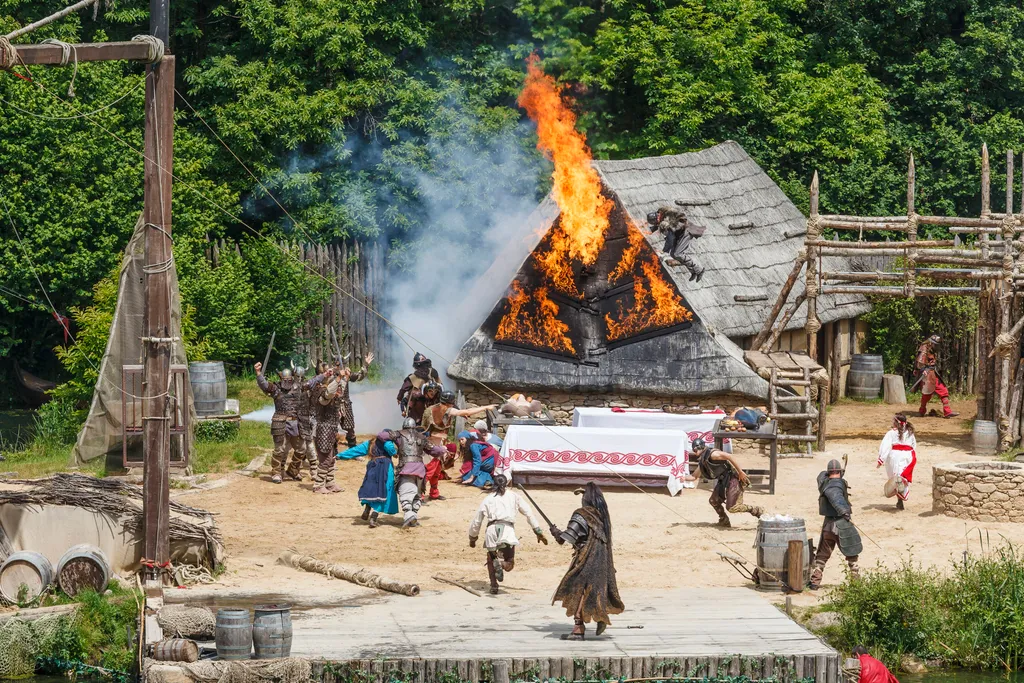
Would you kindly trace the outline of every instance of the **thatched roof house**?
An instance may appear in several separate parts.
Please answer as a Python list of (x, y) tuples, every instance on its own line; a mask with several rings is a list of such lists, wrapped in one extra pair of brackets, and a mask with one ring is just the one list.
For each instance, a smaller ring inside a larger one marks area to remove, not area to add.
[[(494, 341), (498, 322), (509, 311), (508, 283), (531, 281), (531, 254), (542, 252), (558, 220), (558, 209), (548, 198), (519, 234), (511, 236), (507, 250), (486, 274), (489, 301), (497, 302), (447, 370), (450, 377), (469, 387), (475, 382), (542, 393), (602, 395), (601, 400), (644, 395), (693, 403), (693, 398), (729, 396), (763, 400), (768, 386), (743, 360), (741, 346), (760, 330), (803, 244), (806, 219), (768, 175), (733, 141), (698, 152), (630, 160), (594, 162), (609, 198), (614, 202), (609, 233), (600, 260), (588, 273), (605, 280), (628, 246), (628, 224), (639, 226), (646, 239), (645, 253), (657, 253), (663, 275), (693, 314), (687, 324), (621, 341), (612, 341), (599, 322), (608, 309), (596, 296), (580, 307), (559, 298), (558, 318), (568, 326), (576, 354), (572, 359), (537, 353)], [(689, 219), (707, 229), (689, 251), (706, 272), (699, 283), (691, 281), (685, 267), (666, 265), (662, 236), (644, 229), (648, 212), (679, 202)], [(863, 296), (845, 295), (819, 297), (819, 316), (824, 324), (854, 318), (870, 309)], [(789, 324), (789, 329), (802, 329), (806, 317), (802, 309)], [(823, 270), (846, 269), (849, 265), (823, 263)], [(804, 283), (798, 280), (793, 296), (799, 294)]]

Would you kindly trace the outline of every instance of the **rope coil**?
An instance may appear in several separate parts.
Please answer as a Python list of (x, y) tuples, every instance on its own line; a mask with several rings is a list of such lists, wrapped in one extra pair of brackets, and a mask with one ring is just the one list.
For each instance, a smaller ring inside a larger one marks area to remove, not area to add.
[(149, 49), (146, 62), (152, 64), (159, 63), (163, 59), (165, 52), (165, 47), (163, 41), (151, 35), (145, 34), (140, 34), (131, 38), (132, 42), (148, 43)]
[(17, 51), (9, 39), (5, 36), (0, 36), (0, 69), (7, 70), (11, 69), (16, 63), (18, 58)]
[(819, 216), (810, 216), (807, 221), (807, 240), (815, 240), (821, 235), (821, 220)]
[(77, 49), (75, 45), (53, 38), (49, 38), (42, 41), (42, 44), (50, 44), (59, 46), (62, 50), (60, 66), (66, 66), (73, 56), (73, 71), (67, 94), (68, 98), (75, 98), (74, 83), (77, 73), (78, 66), (77, 53)]

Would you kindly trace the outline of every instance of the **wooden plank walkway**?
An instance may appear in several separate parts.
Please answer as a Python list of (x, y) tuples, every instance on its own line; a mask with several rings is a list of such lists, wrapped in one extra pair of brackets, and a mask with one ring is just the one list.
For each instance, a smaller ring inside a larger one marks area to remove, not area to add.
[(600, 638), (593, 637), (593, 626), (588, 627), (590, 639), (581, 642), (560, 640), (573, 624), (560, 608), (539, 601), (537, 595), (470, 596), (452, 592), (425, 594), (413, 599), (398, 598), (350, 607), (314, 608), (293, 613), (293, 655), (330, 661), (332, 667), (318, 667), (318, 677), (330, 682), (339, 668), (368, 671), (387, 681), (389, 670), (415, 673), (420, 681), (433, 681), (446, 671), (458, 672), (461, 681), (502, 680), (503, 675), (491, 675), (494, 666), (508, 666), (511, 679), (561, 677), (571, 680), (624, 677), (746, 675), (756, 679), (774, 675), (786, 680), (812, 677), (824, 683), (836, 683), (839, 672), (839, 655), (751, 589), (720, 589), (624, 593), (627, 609)]

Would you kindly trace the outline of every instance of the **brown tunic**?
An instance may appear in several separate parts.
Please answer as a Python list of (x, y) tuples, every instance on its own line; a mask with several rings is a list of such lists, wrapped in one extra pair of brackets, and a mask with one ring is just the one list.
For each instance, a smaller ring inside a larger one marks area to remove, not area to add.
[(622, 613), (625, 608), (618, 591), (611, 545), (601, 516), (592, 507), (582, 507), (574, 512), (585, 520), (589, 529), (586, 539), (576, 548), (569, 568), (555, 592), (552, 605), (560, 600), (568, 616), (578, 616), (586, 623), (591, 621), (611, 624), (609, 615)]

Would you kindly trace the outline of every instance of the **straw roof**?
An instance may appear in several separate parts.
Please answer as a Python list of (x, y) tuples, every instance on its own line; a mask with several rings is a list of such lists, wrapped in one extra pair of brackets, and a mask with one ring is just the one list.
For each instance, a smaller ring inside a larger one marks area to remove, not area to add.
[[(763, 169), (735, 142), (729, 141), (698, 152), (618, 161), (593, 162), (608, 189), (615, 194), (636, 225), (645, 226), (647, 213), (680, 200), (709, 202), (682, 207), (691, 220), (707, 229), (689, 248), (693, 257), (706, 271), (700, 283), (690, 282), (685, 267), (667, 268), (681, 293), (709, 328), (735, 338), (756, 335), (769, 314), (803, 244), (807, 220)], [(870, 311), (870, 304), (860, 295), (825, 295), (818, 298), (818, 316), (823, 323), (854, 317)], [(850, 264), (839, 257), (824, 258), (822, 270), (848, 270)], [(802, 306), (786, 329), (802, 328), (806, 321), (806, 306)], [(664, 239), (658, 233), (648, 234), (648, 242), (660, 253)], [(790, 296), (791, 300), (804, 291), (804, 280), (800, 277)], [(759, 301), (736, 301), (736, 296)]]

